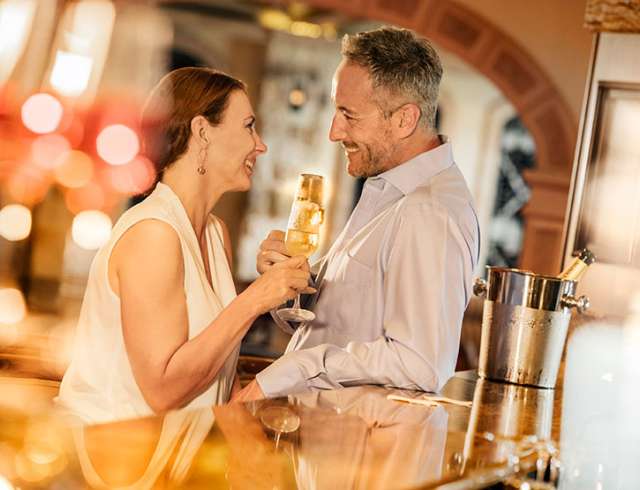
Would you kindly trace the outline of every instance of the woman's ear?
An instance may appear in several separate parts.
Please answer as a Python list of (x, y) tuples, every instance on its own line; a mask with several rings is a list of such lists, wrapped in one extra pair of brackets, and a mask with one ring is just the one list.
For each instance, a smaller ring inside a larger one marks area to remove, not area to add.
[(203, 147), (209, 145), (209, 139), (207, 134), (207, 130), (209, 126), (209, 124), (205, 117), (199, 115), (194, 117), (191, 121), (191, 129), (192, 135), (198, 144)]

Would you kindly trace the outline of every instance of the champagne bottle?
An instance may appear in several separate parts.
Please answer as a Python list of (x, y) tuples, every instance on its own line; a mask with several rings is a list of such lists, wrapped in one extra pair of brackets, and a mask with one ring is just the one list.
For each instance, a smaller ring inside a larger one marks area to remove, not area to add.
[(596, 259), (595, 255), (589, 250), (585, 248), (578, 254), (558, 276), (561, 279), (566, 280), (579, 281), (589, 265), (591, 265)]

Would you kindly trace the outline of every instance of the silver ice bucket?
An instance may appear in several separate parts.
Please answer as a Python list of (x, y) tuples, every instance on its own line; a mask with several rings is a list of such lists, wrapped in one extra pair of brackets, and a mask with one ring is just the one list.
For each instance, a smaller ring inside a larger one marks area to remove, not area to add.
[(474, 391), (473, 402), (463, 450), (464, 461), (473, 467), (475, 462), (488, 461), (504, 461), (512, 454), (518, 441), (533, 436), (542, 441), (551, 440), (555, 391), (511, 384), (495, 383), (489, 380), (478, 379)]
[(571, 315), (571, 308), (575, 308), (581, 313), (590, 306), (587, 297), (575, 298), (576, 282), (551, 276), (545, 276), (522, 270), (497, 267), (487, 267), (487, 280), (477, 279), (474, 288), (474, 294), (485, 297), (483, 312), (481, 342), (478, 371), (480, 376), (491, 380), (554, 389)]

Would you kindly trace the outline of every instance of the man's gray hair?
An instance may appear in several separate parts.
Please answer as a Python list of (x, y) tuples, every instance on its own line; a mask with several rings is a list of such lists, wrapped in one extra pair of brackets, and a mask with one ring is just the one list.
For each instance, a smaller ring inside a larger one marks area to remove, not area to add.
[[(342, 42), (342, 55), (347, 61), (361, 66), (368, 71), (374, 88), (386, 90), (390, 96), (402, 99), (402, 103), (415, 103), (421, 110), (420, 124), (428, 128), (434, 128), (439, 86), (443, 71), (439, 56), (434, 48), (427, 39), (419, 37), (411, 30), (389, 27), (383, 27), (375, 30), (344, 36)], [(380, 97), (377, 102), (386, 114), (397, 108), (388, 106), (392, 101), (386, 102)]]

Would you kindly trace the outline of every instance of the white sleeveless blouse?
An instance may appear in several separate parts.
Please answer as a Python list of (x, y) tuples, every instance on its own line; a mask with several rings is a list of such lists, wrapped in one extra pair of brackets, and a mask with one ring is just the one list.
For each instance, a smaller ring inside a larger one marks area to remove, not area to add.
[[(126, 211), (116, 223), (109, 241), (97, 253), (92, 264), (79, 318), (72, 361), (63, 378), (57, 402), (63, 409), (80, 418), (86, 423), (96, 423), (152, 415), (153, 411), (145, 401), (133, 375), (123, 338), (119, 297), (111, 289), (108, 277), (108, 262), (114, 246), (125, 232), (136, 223), (148, 219), (160, 220), (171, 225), (179, 236), (184, 264), (184, 290), (187, 306), (190, 339), (196, 336), (214, 320), (217, 316), (237, 295), (225, 252), (221, 227), (217, 219), (211, 215), (205, 231), (213, 289), (208, 282), (196, 234), (179, 198), (166, 184), (158, 183), (154, 191), (142, 202)], [(235, 374), (239, 349), (239, 345), (229, 357), (209, 388), (188, 404), (187, 408), (206, 407), (228, 401)]]

